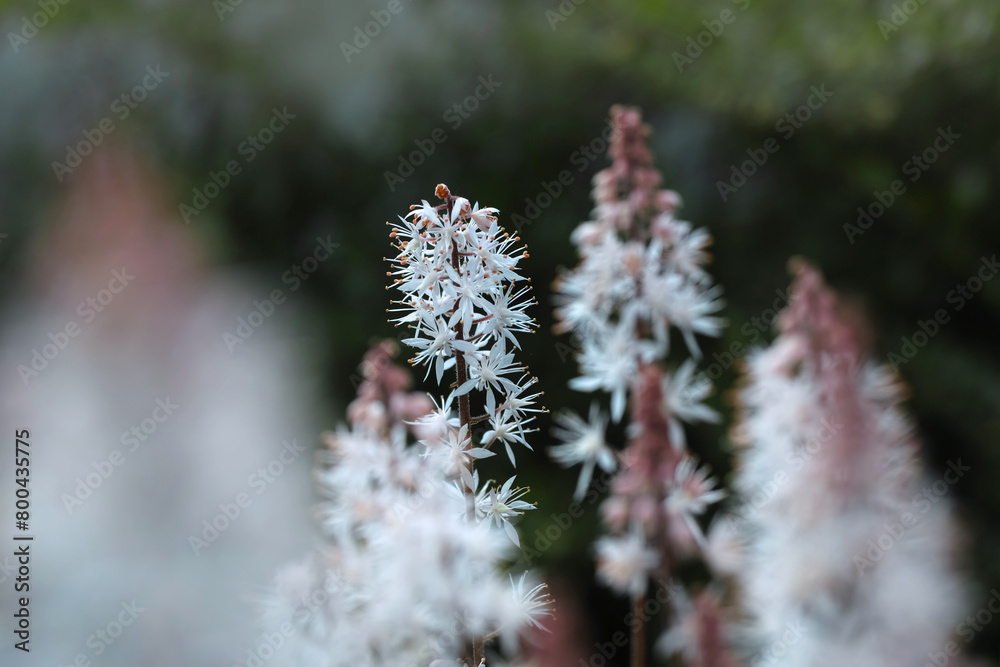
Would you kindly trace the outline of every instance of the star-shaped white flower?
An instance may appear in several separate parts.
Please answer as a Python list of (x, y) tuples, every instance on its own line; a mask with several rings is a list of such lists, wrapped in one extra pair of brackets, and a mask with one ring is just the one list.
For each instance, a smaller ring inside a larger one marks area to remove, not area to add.
[(550, 455), (554, 460), (567, 467), (581, 463), (583, 464), (574, 496), (578, 499), (582, 498), (590, 483), (595, 465), (600, 466), (602, 470), (609, 472), (613, 470), (616, 464), (613, 450), (605, 443), (605, 431), (607, 424), (607, 418), (601, 414), (598, 406), (595, 402), (590, 408), (589, 421), (585, 421), (577, 415), (572, 413), (560, 415), (556, 418), (557, 427), (553, 432), (555, 436), (563, 440), (564, 444), (550, 448)]

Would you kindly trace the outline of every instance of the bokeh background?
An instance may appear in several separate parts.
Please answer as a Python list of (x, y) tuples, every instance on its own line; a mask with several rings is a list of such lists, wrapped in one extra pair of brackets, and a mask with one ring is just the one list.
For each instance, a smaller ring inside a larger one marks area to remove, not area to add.
[[(551, 283), (575, 258), (568, 234), (590, 212), (589, 178), (606, 164), (601, 139), (612, 103), (638, 105), (653, 130), (651, 145), (666, 184), (683, 197), (682, 215), (714, 235), (712, 273), (726, 291), (728, 325), (721, 340), (704, 342), (706, 365), (719, 369), (712, 403), (730, 423), (739, 362), (725, 353), (769, 341), (768, 313), (787, 286), (789, 257), (805, 256), (867, 314), (873, 354), (888, 360), (941, 308), (950, 316), (901, 366), (932, 474), (958, 459), (972, 468), (950, 491), (966, 536), (958, 564), (969, 577), (970, 614), (984, 605), (1000, 581), (1000, 347), (1000, 279), (964, 296), (954, 296), (1000, 249), (1000, 43), (995, 0), (818, 1), (568, 0), (557, 2), (426, 0), (323, 2), (284, 0), (7, 2), (0, 2), (0, 283), (4, 425), (33, 430), (37, 600), (33, 654), (0, 648), (2, 664), (64, 665), (83, 653), (97, 664), (206, 665), (239, 663), (257, 635), (253, 610), (277, 566), (312, 546), (310, 452), (298, 456), (209, 548), (196, 554), (187, 539), (240, 492), (257, 493), (250, 476), (280, 454), (285, 439), (316, 447), (320, 430), (337, 426), (353, 393), (357, 365), (371, 340), (398, 334), (386, 321), (386, 224), (445, 181), (453, 191), (517, 218), (532, 258), (524, 264), (536, 290), (539, 331), (527, 341), (524, 356), (552, 409), (585, 410), (592, 398), (566, 390), (576, 370), (570, 341), (552, 335)], [(623, 626), (626, 603), (594, 583), (591, 544), (599, 529), (596, 502), (533, 559), (574, 609), (575, 639), (584, 657)], [(546, 460), (550, 421), (546, 415), (518, 472), (540, 507), (521, 524), (529, 546), (569, 507), (576, 476)], [(143, 421), (165, 395), (182, 406), (72, 513), (62, 497), (121, 444), (118, 435)], [(725, 479), (735, 455), (725, 425), (694, 428), (691, 447)], [(120, 604), (135, 598), (149, 610), (98, 656), (87, 638), (116, 618)], [(71, 320), (83, 330), (35, 377), (19, 371)], [(287, 297), (244, 342), (225, 337), (277, 288)], [(137, 277), (92, 319), (79, 305), (99, 293), (123, 265)], [(724, 198), (719, 187), (772, 137), (780, 148)], [(906, 189), (860, 233), (849, 227), (898, 178)], [(1000, 652), (1000, 621), (979, 632), (968, 651), (993, 660)], [(2, 456), (4, 541), (12, 523), (11, 456)], [(954, 140), (924, 171), (912, 164), (949, 127)], [(336, 247), (297, 282), (286, 273), (315, 255), (320, 240)], [(817, 89), (833, 95), (784, 124)], [(77, 161), (66, 154), (82, 142), (99, 144)], [(270, 126), (281, 129), (257, 147), (249, 139)], [(11, 609), (9, 582), (3, 582), (3, 615)], [(549, 196), (564, 169), (571, 181)], [(239, 173), (219, 176), (233, 160)]]

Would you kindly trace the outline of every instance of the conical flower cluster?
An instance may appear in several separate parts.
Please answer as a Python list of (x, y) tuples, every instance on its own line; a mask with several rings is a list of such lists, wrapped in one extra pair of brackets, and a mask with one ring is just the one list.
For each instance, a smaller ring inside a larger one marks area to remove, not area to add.
[[(516, 235), (512, 237), (499, 226), (496, 209), (471, 204), (466, 198), (452, 196), (446, 185), (438, 185), (436, 195), (445, 202), (435, 207), (424, 201), (395, 224), (390, 234), (399, 252), (392, 260), (394, 285), (403, 295), (396, 303), (394, 323), (412, 328), (412, 336), (402, 341), (418, 351), (410, 363), (426, 365), (428, 374), (433, 367), (439, 384), (447, 370), (455, 369), (457, 381), (438, 411), (446, 424), (454, 403), (458, 408), (454, 461), (467, 486), (474, 489), (471, 472), (473, 459), (492, 455), (491, 446), (502, 442), (513, 465), (516, 461), (512, 445), (530, 447), (525, 438), (527, 426), (541, 409), (533, 404), (539, 394), (528, 393), (535, 381), (515, 359), (515, 351), (521, 348), (516, 336), (533, 330), (534, 322), (525, 312), (534, 303), (528, 286), (517, 286), (524, 279), (518, 272), (518, 263), (529, 255)], [(471, 426), (488, 421), (490, 428), (477, 448), (471, 445)], [(482, 414), (472, 415), (471, 394), (481, 398)]]
[(580, 264), (558, 281), (559, 307), (556, 312), (560, 330), (573, 333), (581, 346), (580, 363), (583, 374), (570, 385), (581, 391), (605, 390), (611, 394), (611, 416), (616, 422), (625, 414), (625, 397), (641, 365), (666, 357), (671, 326), (680, 331), (693, 355), (700, 355), (694, 334), (718, 336), (722, 320), (712, 315), (723, 307), (718, 298), (722, 292), (703, 269), (708, 260), (706, 249), (711, 241), (709, 234), (674, 216), (681, 199), (674, 191), (660, 189), (661, 175), (652, 165), (652, 157), (645, 144), (649, 131), (638, 110), (619, 106), (612, 109), (611, 166), (595, 175), (592, 195), (596, 205), (592, 219), (579, 225), (571, 236), (581, 256)]
[(846, 665), (884, 667), (923, 665), (950, 640), (961, 597), (957, 581), (948, 564), (955, 538), (948, 519), (947, 499), (935, 493), (926, 496), (927, 486), (912, 425), (900, 407), (905, 391), (891, 370), (866, 357), (851, 319), (812, 267), (797, 264), (790, 305), (779, 318), (780, 335), (770, 347), (749, 356), (745, 389), (740, 394), (744, 414), (735, 435), (744, 448), (737, 486), (746, 503), (729, 521), (729, 533), (748, 541), (745, 560), (736, 568), (744, 589), (757, 659), (784, 666)]
[[(521, 492), (510, 484), (476, 497), (476, 521), (470, 523), (466, 513), (466, 491), (453, 480), (447, 456), (434, 455), (451, 446), (442, 440), (432, 402), (423, 394), (408, 391), (409, 373), (390, 362), (397, 345), (385, 341), (369, 352), (361, 369), (365, 378), (349, 411), (350, 425), (326, 436), (327, 451), (318, 477), (325, 497), (320, 516), (330, 543), (318, 553), (283, 571), (277, 579), (278, 592), (270, 606), (271, 628), (287, 623), (294, 629), (281, 656), (291, 664), (320, 667), (379, 665), (457, 665), (475, 639), (499, 637), (504, 648), (515, 651), (519, 637), (549, 613), (545, 586), (533, 584), (525, 574), (515, 577), (502, 573), (502, 564), (512, 557), (512, 543), (502, 528), (514, 514), (533, 507), (517, 499)], [(410, 444), (417, 439), (429, 444), (422, 446)]]

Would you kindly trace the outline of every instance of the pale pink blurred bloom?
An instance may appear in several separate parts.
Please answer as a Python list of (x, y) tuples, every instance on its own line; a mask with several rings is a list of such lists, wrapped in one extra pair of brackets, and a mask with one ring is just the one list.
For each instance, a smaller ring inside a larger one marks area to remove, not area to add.
[(657, 553), (647, 545), (645, 537), (640, 529), (635, 528), (621, 537), (602, 537), (596, 543), (598, 577), (617, 591), (635, 596), (645, 593), (649, 576), (654, 572), (659, 560)]
[(628, 523), (630, 512), (630, 504), (626, 498), (619, 496), (611, 496), (604, 501), (601, 506), (601, 514), (605, 523), (612, 531), (617, 532), (624, 530)]
[(367, 352), (361, 367), (363, 381), (358, 388), (358, 397), (348, 405), (348, 419), (352, 422), (362, 424), (375, 431), (386, 432), (391, 425), (403, 421), (418, 420), (433, 410), (433, 403), (426, 394), (418, 392), (405, 392), (413, 384), (408, 373), (391, 361), (398, 353), (398, 347), (394, 341), (382, 341)]
[(745, 561), (745, 539), (740, 533), (733, 519), (724, 518), (714, 520), (709, 529), (704, 553), (706, 560), (716, 573), (728, 576), (737, 575)]
[[(143, 612), (93, 664), (128, 667), (153, 661), (199, 667), (227, 664), (260, 635), (246, 598), (249, 582), (264, 579), (274, 566), (307, 547), (313, 531), (308, 518), (309, 490), (294, 479), (306, 476), (313, 429), (313, 370), (299, 350), (286, 344), (299, 319), (291, 299), (234, 354), (228, 350), (222, 334), (235, 328), (238, 309), (278, 287), (249, 273), (214, 268), (194, 226), (186, 227), (177, 210), (178, 199), (157, 166), (115, 138), (106, 139), (66, 180), (52, 201), (50, 214), (25, 241), (25, 275), (12, 274), (0, 350), (6, 380), (0, 390), (4, 423), (24, 425), (33, 433), (32, 516), (45, 546), (31, 555), (38, 576), (31, 581), (34, 633), (29, 664), (69, 664), (78, 653), (93, 654), (96, 638), (86, 647), (87, 637), (109, 625), (132, 599)], [(16, 369), (72, 320), (80, 329), (38, 375), (23, 383)], [(189, 537), (203, 538), (205, 526), (241, 493), (253, 500), (213, 541), (194, 551)], [(248, 486), (248, 476), (286, 451), (281, 443), (298, 437), (298, 447), (309, 445), (263, 488)], [(113, 271), (135, 276), (99, 310), (85, 304), (107, 289)], [(178, 406), (139, 441), (130, 430), (164, 415), (156, 400)], [(13, 597), (2, 594), (0, 608), (7, 617)], [(122, 463), (112, 466), (109, 459), (116, 450)], [(106, 476), (95, 477), (103, 461)]]
[(753, 503), (733, 525), (748, 544), (739, 573), (750, 621), (747, 631), (762, 651), (780, 640), (790, 627), (802, 628), (801, 636), (789, 647), (780, 664), (805, 667), (823, 662), (876, 667), (901, 667), (926, 662), (927, 655), (945, 644), (956, 626), (963, 600), (962, 587), (950, 564), (956, 540), (945, 497), (922, 509), (918, 501), (923, 475), (913, 428), (899, 405), (904, 395), (895, 376), (867, 356), (858, 319), (827, 287), (816, 270), (802, 262), (795, 264), (791, 302), (779, 319), (779, 336), (770, 348), (754, 352), (749, 359), (746, 385), (740, 393), (743, 420), (733, 435), (744, 448), (737, 486)]
[(526, 652), (537, 667), (579, 667), (579, 661), (584, 658), (587, 647), (582, 639), (585, 635), (582, 628), (585, 622), (580, 615), (586, 611), (575, 592), (579, 587), (575, 584), (557, 581), (549, 583), (552, 590), (552, 618), (546, 621), (546, 633), (537, 633), (532, 640)]
[(736, 667), (737, 663), (726, 648), (731, 641), (728, 637), (719, 599), (715, 594), (709, 591), (702, 591), (692, 601), (682, 591), (676, 594), (675, 606), (677, 610), (677, 615), (671, 627), (657, 642), (657, 649), (666, 656), (679, 655), (683, 658), (687, 667)]

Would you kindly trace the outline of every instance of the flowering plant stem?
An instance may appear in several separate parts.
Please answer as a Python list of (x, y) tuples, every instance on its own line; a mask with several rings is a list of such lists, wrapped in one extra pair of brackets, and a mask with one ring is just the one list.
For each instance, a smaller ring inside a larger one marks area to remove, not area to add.
[[(469, 393), (458, 396), (460, 425), (471, 429), (472, 420)], [(467, 364), (464, 353), (455, 350), (457, 388), (463, 386), (468, 380)], [(477, 667), (484, 656), (485, 641), (483, 637), (478, 636), (473, 639), (472, 646), (472, 661), (469, 667)], [(476, 518), (475, 513), (475, 491), (466, 487), (465, 491), (468, 520), (474, 523)], [(459, 251), (457, 244), (452, 247), (451, 263), (456, 273), (461, 273), (461, 267)], [(452, 210), (455, 202), (455, 197), (449, 194), (445, 197), (445, 202), (441, 207), (446, 213)], [(454, 328), (456, 340), (464, 340), (463, 324), (460, 320)], [(468, 468), (470, 475), (474, 472), (474, 458), (468, 462)]]
[[(459, 395), (459, 404), (460, 426), (465, 426), (471, 428), (471, 412), (469, 394)], [(467, 365), (464, 353), (455, 350), (457, 386), (462, 386), (468, 379)], [(468, 512), (470, 521), (475, 521), (475, 491), (466, 488)], [(461, 271), (459, 250), (456, 244), (452, 249), (451, 262), (456, 274)], [(454, 328), (456, 340), (464, 340), (463, 327), (463, 322), (459, 321)], [(454, 196), (448, 194), (443, 207), (446, 213), (451, 210), (454, 204)], [(474, 459), (469, 461), (469, 473), (473, 473)]]
[[(454, 366), (455, 378), (448, 394), (428, 417), (414, 424), (429, 456), (439, 464), (446, 478), (456, 483), (459, 520), (475, 531), (474, 542), (494, 523), (516, 548), (521, 542), (511, 520), (535, 506), (520, 499), (527, 490), (513, 487), (514, 477), (491, 489), (492, 479), (482, 487), (474, 460), (494, 456), (491, 445), (501, 442), (513, 466), (516, 462), (511, 444), (531, 448), (525, 439), (533, 413), (545, 410), (533, 404), (540, 394), (524, 393), (536, 380), (513, 358), (520, 347), (516, 335), (534, 329), (534, 321), (524, 312), (532, 303), (529, 286), (515, 288), (515, 283), (525, 279), (516, 272), (519, 260), (529, 257), (518, 236), (510, 236), (499, 224), (496, 210), (454, 195), (442, 183), (434, 190), (441, 204), (433, 206), (424, 200), (392, 226), (390, 237), (399, 252), (391, 262), (396, 268), (388, 273), (404, 296), (394, 303), (399, 317), (391, 321), (412, 328), (413, 336), (402, 341), (418, 351), (410, 363), (426, 365), (442, 385), (444, 374)], [(504, 618), (495, 623), (470, 625), (476, 629), (463, 638), (464, 660), (472, 656), (470, 667), (481, 665), (489, 627), (505, 627)], [(495, 591), (476, 588), (467, 591), (473, 600), (471, 607), (478, 610)], [(473, 416), (471, 405), (473, 391), (482, 396), (485, 413)], [(470, 432), (475, 425), (487, 421), (490, 428), (481, 434)], [(520, 603), (524, 583), (517, 584), (513, 592)], [(506, 642), (512, 642), (512, 630), (505, 630)], [(530, 603), (544, 590), (535, 588)], [(468, 565), (476, 571), (481, 557)], [(457, 398), (458, 416), (452, 409)]]
[(631, 625), (631, 658), (630, 663), (631, 667), (645, 667), (645, 613), (644, 609), (645, 601), (645, 594), (643, 593), (633, 597), (633, 621)]
[[(460, 426), (471, 428), (471, 411), (469, 393), (459, 396), (459, 406)], [(467, 365), (464, 352), (456, 351), (455, 355), (456, 363), (456, 380), (459, 387), (466, 383), (468, 379)], [(473, 655), (470, 667), (477, 667), (484, 657), (485, 639), (480, 636), (473, 638)], [(468, 520), (475, 523), (475, 492), (466, 486), (465, 490)], [(451, 263), (457, 274), (461, 270), (459, 252), (456, 244), (452, 250)], [(463, 340), (463, 324), (460, 320), (455, 327), (455, 335), (457, 340)], [(445, 201), (444, 208), (446, 212), (451, 210), (454, 204), (454, 197), (449, 194)], [(474, 459), (470, 459), (468, 465), (470, 476), (474, 470)]]
[(482, 637), (475, 637), (473, 644), (473, 659), (472, 666), (478, 667), (484, 657), (485, 639)]

